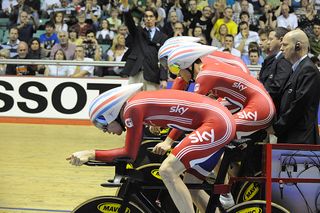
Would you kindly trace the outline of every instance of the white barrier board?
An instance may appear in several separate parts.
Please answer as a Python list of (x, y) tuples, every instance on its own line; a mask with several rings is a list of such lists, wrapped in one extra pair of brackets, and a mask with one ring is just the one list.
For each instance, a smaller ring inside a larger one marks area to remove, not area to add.
[(0, 83), (0, 117), (15, 117), (38, 118), (71, 119), (88, 119), (88, 107), (91, 101), (97, 96), (103, 92), (118, 86), (127, 84), (127, 79), (88, 78), (64, 78), (42, 77), (29, 77), (1, 76)]

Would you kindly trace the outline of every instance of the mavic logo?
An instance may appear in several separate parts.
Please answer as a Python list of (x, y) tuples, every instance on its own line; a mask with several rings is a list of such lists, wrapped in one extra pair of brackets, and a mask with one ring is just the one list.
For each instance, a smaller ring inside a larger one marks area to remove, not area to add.
[(189, 139), (191, 139), (191, 143), (196, 143), (206, 141), (214, 142), (215, 136), (214, 129), (211, 129), (210, 132), (205, 131), (201, 133), (199, 131), (195, 131), (195, 133), (189, 135)]
[(183, 115), (189, 108), (182, 107), (179, 105), (175, 106), (170, 107), (170, 111), (168, 112), (173, 113), (180, 113), (178, 114)]
[(241, 91), (245, 90), (247, 87), (239, 82), (234, 82), (232, 86), (233, 87), (239, 89)]
[(242, 111), (238, 113), (237, 114), (241, 120), (242, 119), (252, 120), (256, 121), (257, 119), (257, 111), (252, 112), (248, 112)]

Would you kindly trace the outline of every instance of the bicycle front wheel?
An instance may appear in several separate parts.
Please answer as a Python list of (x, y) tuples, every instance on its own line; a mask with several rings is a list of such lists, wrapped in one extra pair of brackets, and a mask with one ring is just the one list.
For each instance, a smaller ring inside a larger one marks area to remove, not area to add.
[[(123, 203), (123, 199), (118, 197), (110, 196), (99, 196), (101, 197), (96, 197), (88, 200), (76, 207), (72, 212), (73, 213), (117, 213)], [(130, 201), (126, 204), (126, 206), (125, 213), (146, 213), (134, 203)]]
[[(239, 213), (239, 212), (243, 213), (254, 212), (258, 213), (262, 213), (266, 212), (266, 201), (264, 200), (251, 200), (253, 201), (249, 201), (241, 203), (240, 203), (228, 209), (227, 210), (228, 213)], [(271, 212), (274, 213), (290, 213), (290, 211), (289, 211), (283, 207), (275, 203), (271, 203)]]

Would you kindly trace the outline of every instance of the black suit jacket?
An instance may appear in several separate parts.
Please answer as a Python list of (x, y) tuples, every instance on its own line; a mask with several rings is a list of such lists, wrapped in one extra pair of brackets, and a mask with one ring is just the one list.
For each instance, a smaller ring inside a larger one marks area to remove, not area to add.
[(157, 29), (151, 42), (149, 39), (147, 32), (141, 27), (135, 25), (133, 18), (130, 11), (124, 13), (124, 17), (125, 23), (128, 28), (132, 41), (129, 53), (126, 58), (126, 63), (124, 68), (121, 74), (132, 76), (143, 70), (143, 75), (145, 80), (156, 83), (160, 83), (160, 80), (167, 80), (168, 76), (167, 71), (163, 67), (158, 65), (158, 51), (159, 49), (167, 39), (167, 36), (158, 30)]
[(277, 59), (275, 54), (268, 56), (264, 61), (261, 68), (259, 75), (259, 79), (260, 81), (264, 86), (270, 95), (275, 105), (277, 111), (279, 110), (280, 104), (280, 100), (283, 92), (283, 88), (288, 79), (289, 78), (292, 71), (292, 67), (291, 63), (284, 58), (283, 54), (280, 54)]
[(273, 127), (278, 138), (278, 143), (310, 144), (319, 144), (318, 114), (317, 116), (320, 96), (320, 72), (308, 56), (302, 60), (296, 69), (291, 75), (284, 87), (278, 115)]

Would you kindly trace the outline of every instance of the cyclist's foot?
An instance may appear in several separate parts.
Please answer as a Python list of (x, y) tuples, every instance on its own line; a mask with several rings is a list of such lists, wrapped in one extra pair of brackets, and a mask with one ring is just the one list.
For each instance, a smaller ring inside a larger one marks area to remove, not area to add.
[(235, 203), (233, 197), (231, 193), (227, 193), (229, 194), (220, 195), (220, 198), (219, 199), (221, 204), (224, 209), (227, 209), (235, 205)]

